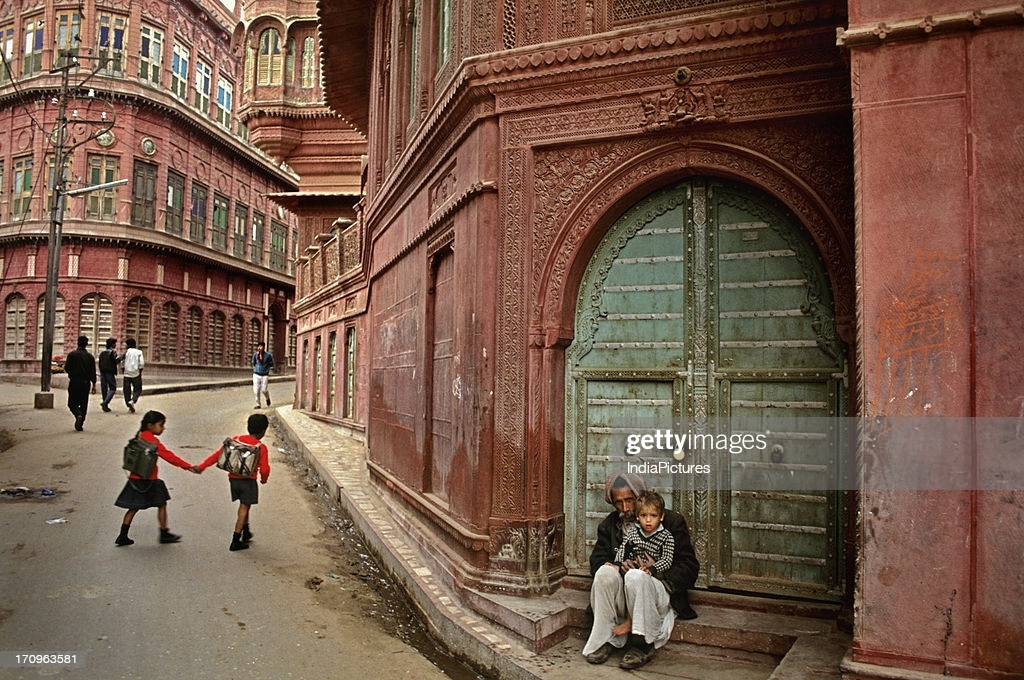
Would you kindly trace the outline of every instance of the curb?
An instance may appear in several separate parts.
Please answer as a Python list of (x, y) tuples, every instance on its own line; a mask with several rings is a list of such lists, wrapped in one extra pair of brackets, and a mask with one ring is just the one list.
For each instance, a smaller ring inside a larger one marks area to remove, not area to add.
[(353, 438), (350, 446), (336, 435), (329, 434), (318, 422), (294, 411), (290, 405), (276, 408), (278, 420), (301, 455), (318, 473), (333, 497), (337, 499), (389, 574), (399, 582), (423, 616), (431, 633), (455, 655), (488, 676), (510, 680), (533, 680), (542, 676), (528, 668), (528, 660), (535, 655), (495, 628), (490, 622), (462, 606), (446, 585), (438, 579), (420, 557), (422, 547), (410, 543), (405, 532), (390, 516), (386, 505), (370, 486), (362, 442)]

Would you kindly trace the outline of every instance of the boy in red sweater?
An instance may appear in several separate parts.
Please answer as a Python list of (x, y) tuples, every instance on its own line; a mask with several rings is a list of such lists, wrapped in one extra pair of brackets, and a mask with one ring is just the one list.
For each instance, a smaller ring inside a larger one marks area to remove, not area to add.
[[(270, 473), (268, 449), (260, 440), (264, 437), (269, 427), (268, 417), (262, 414), (251, 414), (247, 422), (247, 434), (234, 438), (240, 443), (259, 446), (259, 459), (256, 469), (250, 477), (246, 477), (228, 473), (232, 501), (239, 500), (239, 506), (233, 536), (229, 550), (234, 551), (248, 549), (252, 533), (249, 526), (250, 507), (258, 503), (258, 487), (256, 483), (257, 473), (261, 484), (266, 484)], [(196, 466), (198, 473), (216, 463), (223, 447), (219, 447), (201, 463)]]

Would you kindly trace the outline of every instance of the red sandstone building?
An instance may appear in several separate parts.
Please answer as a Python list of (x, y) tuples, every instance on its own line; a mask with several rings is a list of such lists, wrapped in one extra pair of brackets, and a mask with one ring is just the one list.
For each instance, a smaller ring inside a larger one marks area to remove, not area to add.
[[(251, 101), (282, 55), (245, 49), (241, 40), (231, 41), (239, 19), (216, 2), (126, 4), (90, 0), (82, 4), (6, 2), (0, 10), (0, 49), (5, 57), (0, 82), (0, 294), (4, 315), (2, 372), (39, 371), (51, 203), (61, 89), (61, 55), (78, 54), (79, 66), (68, 71), (66, 150), (68, 191), (124, 178), (128, 184), (67, 198), (62, 230), (53, 353), (59, 356), (74, 348), (76, 335), (88, 335), (94, 352), (108, 336), (136, 338), (149, 363), (163, 371), (246, 367), (257, 342), (266, 341), (284, 370), (295, 361), (289, 331), (294, 293), (293, 265), (297, 226), (294, 215), (272, 200), (273, 195), (297, 189), (298, 175), (249, 143), (239, 105)], [(272, 71), (279, 87), (285, 71)]]
[[(315, 0), (250, 0), (241, 4), (242, 19), (234, 34), (250, 55), (279, 52), (279, 61), (269, 63), (269, 73), (256, 73), (256, 87), (245, 96), (239, 111), (254, 144), (299, 175), (297, 189), (271, 195), (272, 201), (296, 214), (298, 227), (296, 273), (302, 276), (294, 309), (298, 364), (296, 393), (297, 405), (361, 434), (365, 420), (366, 399), (356, 393), (366, 388), (356, 383), (356, 337), (363, 334), (366, 305), (362, 222), (357, 219), (366, 144), (366, 136), (324, 104), (320, 67), (319, 25)], [(276, 79), (271, 76), (275, 69), (283, 70), (285, 77)]]
[[(342, 0), (319, 3), (326, 102), (368, 139), (364, 195), (350, 230), (307, 241), (298, 268), (300, 407), (365, 431), (372, 475), (441, 575), (487, 617), (506, 616), (486, 592), (548, 598), (567, 588), (587, 588), (587, 554), (605, 506), (601, 490), (607, 474), (637, 461), (674, 461), (671, 449), (630, 457), (628, 435), (661, 427), (701, 436), (766, 435), (765, 447), (696, 447), (682, 457), (707, 472), (648, 477), (689, 520), (702, 566), (698, 590), (831, 604), (852, 616), (852, 644), (842, 668), (846, 678), (1024, 675), (1024, 495), (1017, 434), (990, 431), (1020, 413), (1020, 253), (1024, 19), (1020, 5), (970, 5), (960, 1), (587, 0), (583, 2)], [(543, 623), (501, 619), (541, 647), (560, 636), (568, 620), (555, 610)], [(906, 426), (931, 438), (906, 439)]]

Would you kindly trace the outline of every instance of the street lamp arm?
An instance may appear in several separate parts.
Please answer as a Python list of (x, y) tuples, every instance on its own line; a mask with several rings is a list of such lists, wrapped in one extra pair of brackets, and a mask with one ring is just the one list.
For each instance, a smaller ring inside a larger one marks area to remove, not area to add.
[(127, 184), (128, 180), (127, 178), (104, 183), (80, 188), (63, 192), (65, 196), (74, 196), (94, 191), (107, 189)]

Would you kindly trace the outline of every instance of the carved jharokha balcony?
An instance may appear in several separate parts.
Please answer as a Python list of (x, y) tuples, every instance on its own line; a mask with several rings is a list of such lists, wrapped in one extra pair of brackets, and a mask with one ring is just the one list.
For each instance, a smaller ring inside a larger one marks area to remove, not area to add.
[(362, 223), (343, 219), (337, 221), (333, 232), (318, 234), (314, 243), (306, 247), (304, 254), (296, 259), (296, 268), (297, 302), (314, 294), (318, 297), (328, 291), (334, 291), (361, 269), (362, 255)]

